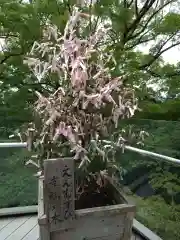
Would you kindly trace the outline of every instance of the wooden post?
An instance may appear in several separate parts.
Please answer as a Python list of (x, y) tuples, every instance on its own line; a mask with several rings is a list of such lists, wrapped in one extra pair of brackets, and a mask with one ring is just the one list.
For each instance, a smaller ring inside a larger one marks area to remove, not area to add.
[(74, 160), (71, 158), (64, 158), (60, 159), (52, 159), (44, 161), (44, 192), (45, 214), (48, 220), (50, 232), (57, 231), (62, 229), (67, 228), (71, 225), (75, 215), (74, 192)]

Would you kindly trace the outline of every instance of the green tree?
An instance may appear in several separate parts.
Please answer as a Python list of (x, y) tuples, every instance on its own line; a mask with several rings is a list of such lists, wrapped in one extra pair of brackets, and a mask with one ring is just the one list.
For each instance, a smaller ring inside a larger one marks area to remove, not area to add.
[[(135, 0), (130, 1), (126, 0), (119, 1), (109, 0), (97, 0), (95, 4), (88, 7), (83, 7), (83, 11), (93, 14), (94, 18), (91, 17), (89, 28), (92, 28), (99, 24), (103, 21), (107, 21), (107, 27), (109, 27), (109, 32), (107, 38), (107, 50), (112, 52), (117, 63), (113, 73), (118, 76), (120, 73), (129, 75), (128, 82), (137, 87), (138, 91), (138, 96), (144, 96), (145, 91), (148, 95), (150, 90), (147, 86), (150, 83), (161, 83), (163, 77), (164, 81), (168, 80), (169, 85), (164, 87), (171, 89), (175, 82), (178, 82), (178, 70), (179, 66), (172, 66), (165, 64), (162, 59), (162, 54), (168, 50), (180, 44), (179, 35), (180, 17), (176, 10), (179, 1), (171, 0), (167, 0), (160, 4), (158, 0), (147, 0), (142, 2)], [(2, 0), (0, 4), (1, 11), (0, 16), (0, 33), (6, 44), (1, 51), (0, 55), (1, 105), (2, 103), (1, 116), (5, 116), (7, 111), (12, 112), (15, 119), (21, 122), (27, 120), (22, 115), (26, 116), (26, 111), (23, 113), (22, 108), (27, 109), (35, 99), (34, 94), (34, 90), (43, 91), (49, 91), (58, 85), (57, 79), (49, 79), (45, 78), (42, 82), (38, 82), (23, 63), (24, 57), (32, 46), (33, 42), (41, 38), (41, 26), (48, 20), (54, 22), (62, 31), (67, 19), (68, 15), (72, 10), (72, 5), (78, 1), (36, 0), (27, 2), (23, 1), (13, 0), (8, 1)], [(143, 44), (148, 44), (152, 43), (149, 53), (145, 54), (137, 48)], [(12, 108), (14, 109), (15, 100), (22, 99), (20, 109), (15, 112)], [(8, 123), (12, 124), (13, 118), (10, 120), (6, 119), (2, 124)], [(165, 8), (174, 7), (175, 10), (167, 12)], [(29, 120), (30, 116), (26, 118)]]

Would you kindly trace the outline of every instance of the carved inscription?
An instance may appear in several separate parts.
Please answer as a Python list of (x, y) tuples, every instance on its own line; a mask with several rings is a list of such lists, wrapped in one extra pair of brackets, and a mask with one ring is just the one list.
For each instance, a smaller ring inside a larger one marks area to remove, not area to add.
[(74, 216), (74, 178), (73, 174), (74, 175), (73, 171), (72, 164), (67, 165), (65, 161), (62, 170), (62, 198), (63, 212), (63, 216), (64, 220), (72, 219)]
[(68, 219), (73, 219), (74, 215), (74, 170), (73, 159), (58, 159), (56, 160), (47, 160), (45, 163), (45, 200), (45, 208), (48, 218), (50, 226), (50, 231), (55, 231), (61, 228), (63, 222), (70, 220)]

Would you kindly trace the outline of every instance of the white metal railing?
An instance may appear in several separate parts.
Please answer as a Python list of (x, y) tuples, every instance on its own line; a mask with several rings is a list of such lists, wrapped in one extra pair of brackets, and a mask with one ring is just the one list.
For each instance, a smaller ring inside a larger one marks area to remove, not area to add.
[(5, 143), (0, 143), (0, 148), (26, 148), (28, 146), (27, 142), (16, 142), (12, 143), (9, 142)]
[[(129, 146), (125, 145), (123, 146), (125, 150), (127, 150), (138, 153), (144, 156), (147, 156), (162, 160), (164, 160), (172, 163), (179, 164), (180, 164), (180, 159), (178, 159), (171, 157), (159, 154), (145, 150)], [(111, 142), (106, 140), (102, 140), (102, 142), (106, 143), (110, 145), (111, 145)]]
[(134, 152), (141, 153), (139, 154), (155, 158), (162, 160), (163, 160), (173, 163), (180, 164), (180, 160), (175, 158), (159, 154), (145, 150), (129, 146), (127, 146), (123, 147), (127, 150)]
[[(127, 150), (138, 153), (142, 155), (151, 157), (166, 161), (177, 164), (180, 164), (180, 160), (175, 158), (159, 154), (145, 150), (129, 146), (125, 145), (124, 148), (126, 150)], [(0, 143), (0, 148), (24, 148), (28, 147), (28, 143), (26, 142), (18, 142), (10, 143), (6, 142), (8, 143)], [(105, 141), (109, 143), (111, 142), (107, 141)]]

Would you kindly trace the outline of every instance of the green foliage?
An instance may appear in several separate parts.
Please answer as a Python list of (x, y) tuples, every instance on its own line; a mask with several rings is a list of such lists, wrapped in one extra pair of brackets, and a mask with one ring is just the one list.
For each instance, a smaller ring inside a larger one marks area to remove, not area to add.
[(141, 103), (140, 106), (143, 111), (137, 113), (136, 117), (140, 118), (144, 118), (156, 120), (176, 121), (178, 121), (180, 118), (180, 100), (178, 99), (170, 99), (163, 102), (155, 102), (146, 100)]
[[(180, 156), (176, 156), (177, 152), (173, 153), (173, 151), (179, 151), (180, 149), (180, 123), (177, 121), (156, 120), (148, 119), (143, 119), (133, 118), (135, 119), (130, 119), (123, 122), (122, 123), (122, 127), (125, 125), (129, 124), (134, 125), (134, 127), (137, 131), (140, 129), (145, 131), (149, 133), (149, 135), (145, 140), (143, 149), (152, 150), (155, 152), (158, 152), (163, 154), (163, 150), (165, 155), (170, 155), (173, 157), (178, 157)], [(172, 151), (172, 155), (171, 152), (167, 154), (168, 150), (168, 149)]]
[(173, 206), (174, 202), (174, 198), (180, 191), (180, 182), (179, 177), (177, 173), (172, 173), (166, 170), (162, 171), (162, 168), (158, 167), (156, 167), (156, 171), (153, 171), (155, 172), (150, 175), (151, 179), (150, 183), (151, 183), (154, 189), (161, 190), (161, 192), (165, 193), (167, 197), (167, 195), (169, 195), (171, 199), (171, 203)]
[(135, 200), (137, 204), (137, 211), (136, 216), (137, 220), (138, 220), (149, 228), (160, 236), (162, 239), (167, 240), (179, 240), (180, 238), (180, 205), (173, 206), (169, 205), (167, 205), (163, 199), (159, 197), (152, 197), (145, 200), (137, 197), (135, 197)]
[(37, 204), (37, 180), (33, 175), (34, 171), (36, 170), (32, 168), (30, 169), (25, 166), (25, 161), (28, 155), (26, 151), (19, 150), (12, 150), (11, 155), (10, 153), (8, 154), (9, 149), (7, 150), (6, 148), (6, 152), (4, 149), (4, 154), (1, 153), (0, 162), (0, 208), (11, 207), (22, 206), (33, 205)]
[(171, 12), (169, 12), (163, 19), (160, 24), (156, 26), (155, 31), (158, 33), (166, 34), (175, 33), (177, 31), (179, 31), (180, 27), (180, 14)]

